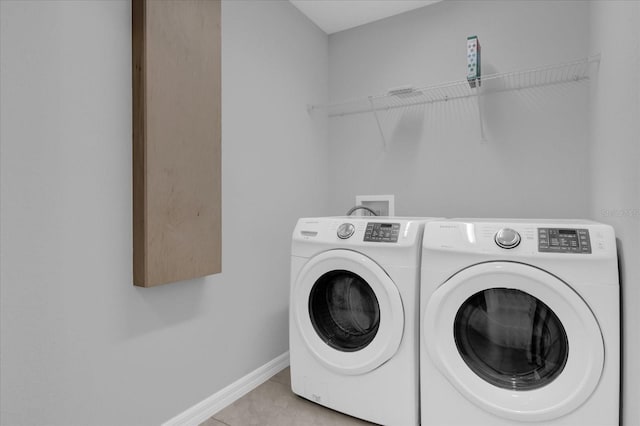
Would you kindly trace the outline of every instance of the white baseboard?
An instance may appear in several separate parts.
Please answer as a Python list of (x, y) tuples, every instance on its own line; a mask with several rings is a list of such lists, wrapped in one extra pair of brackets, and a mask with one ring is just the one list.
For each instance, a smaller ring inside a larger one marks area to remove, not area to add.
[(288, 351), (272, 360), (226, 387), (188, 409), (182, 413), (167, 421), (161, 426), (197, 426), (208, 419), (213, 415), (234, 402), (269, 379), (289, 365), (289, 353)]

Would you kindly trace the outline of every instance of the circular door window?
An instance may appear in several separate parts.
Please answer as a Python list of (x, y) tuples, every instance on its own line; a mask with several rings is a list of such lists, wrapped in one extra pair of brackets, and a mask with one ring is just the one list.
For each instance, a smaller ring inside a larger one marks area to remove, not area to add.
[(404, 330), (404, 311), (399, 291), (394, 282), (381, 266), (366, 256), (350, 250), (336, 249), (324, 252), (309, 259), (294, 279), (290, 300), (292, 317), (308, 351), (325, 367), (341, 374), (357, 375), (372, 371), (387, 361), (398, 351)]
[(371, 343), (377, 332), (380, 322), (380, 310), (378, 301), (372, 288), (358, 275), (349, 271), (340, 270), (326, 273), (319, 278), (312, 288), (309, 298), (309, 312), (312, 325), (320, 337), (330, 346), (340, 351), (349, 352), (361, 350)]
[(544, 302), (523, 291), (509, 288), (492, 288), (478, 292), (465, 301), (458, 311), (454, 323), (454, 338), (459, 352), (467, 366), (476, 374), (487, 382), (504, 389), (515, 390), (531, 390), (547, 385), (560, 375), (566, 364), (568, 356), (568, 341), (565, 329), (557, 316)]
[(600, 328), (588, 305), (568, 284), (555, 276), (535, 267), (521, 263), (496, 261), (473, 265), (454, 274), (438, 287), (429, 298), (422, 316), (422, 336), (429, 359), (447, 379), (463, 396), (481, 408), (496, 415), (521, 422), (542, 422), (560, 417), (576, 409), (588, 399), (596, 388), (602, 374), (604, 362), (604, 344)]

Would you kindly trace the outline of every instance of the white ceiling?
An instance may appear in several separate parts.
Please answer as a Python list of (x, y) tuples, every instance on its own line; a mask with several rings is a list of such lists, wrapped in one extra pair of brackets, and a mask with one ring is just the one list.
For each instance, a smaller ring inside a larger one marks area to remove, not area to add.
[(355, 27), (435, 3), (442, 0), (290, 0), (290, 2), (328, 34), (333, 33)]

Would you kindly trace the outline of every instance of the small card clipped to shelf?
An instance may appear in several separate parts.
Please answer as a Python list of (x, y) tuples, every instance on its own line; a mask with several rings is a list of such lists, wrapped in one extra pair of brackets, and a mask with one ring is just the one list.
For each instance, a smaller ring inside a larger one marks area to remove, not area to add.
[(395, 96), (401, 98), (414, 97), (423, 93), (417, 90), (412, 86), (408, 85), (406, 86), (402, 86), (388, 89), (387, 96)]
[(467, 80), (471, 88), (474, 88), (481, 85), (481, 49), (478, 37), (476, 36), (469, 36), (467, 39)]

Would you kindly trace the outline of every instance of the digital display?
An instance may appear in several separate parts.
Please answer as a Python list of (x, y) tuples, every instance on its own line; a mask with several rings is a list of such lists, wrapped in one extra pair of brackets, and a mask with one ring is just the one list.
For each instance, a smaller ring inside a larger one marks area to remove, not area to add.
[(370, 242), (374, 242), (397, 243), (400, 229), (400, 223), (374, 223), (372, 222), (367, 224), (367, 226), (364, 237), (364, 241)]
[(589, 231), (585, 229), (542, 228), (538, 228), (538, 251), (550, 253), (574, 253), (591, 254), (591, 249)]

